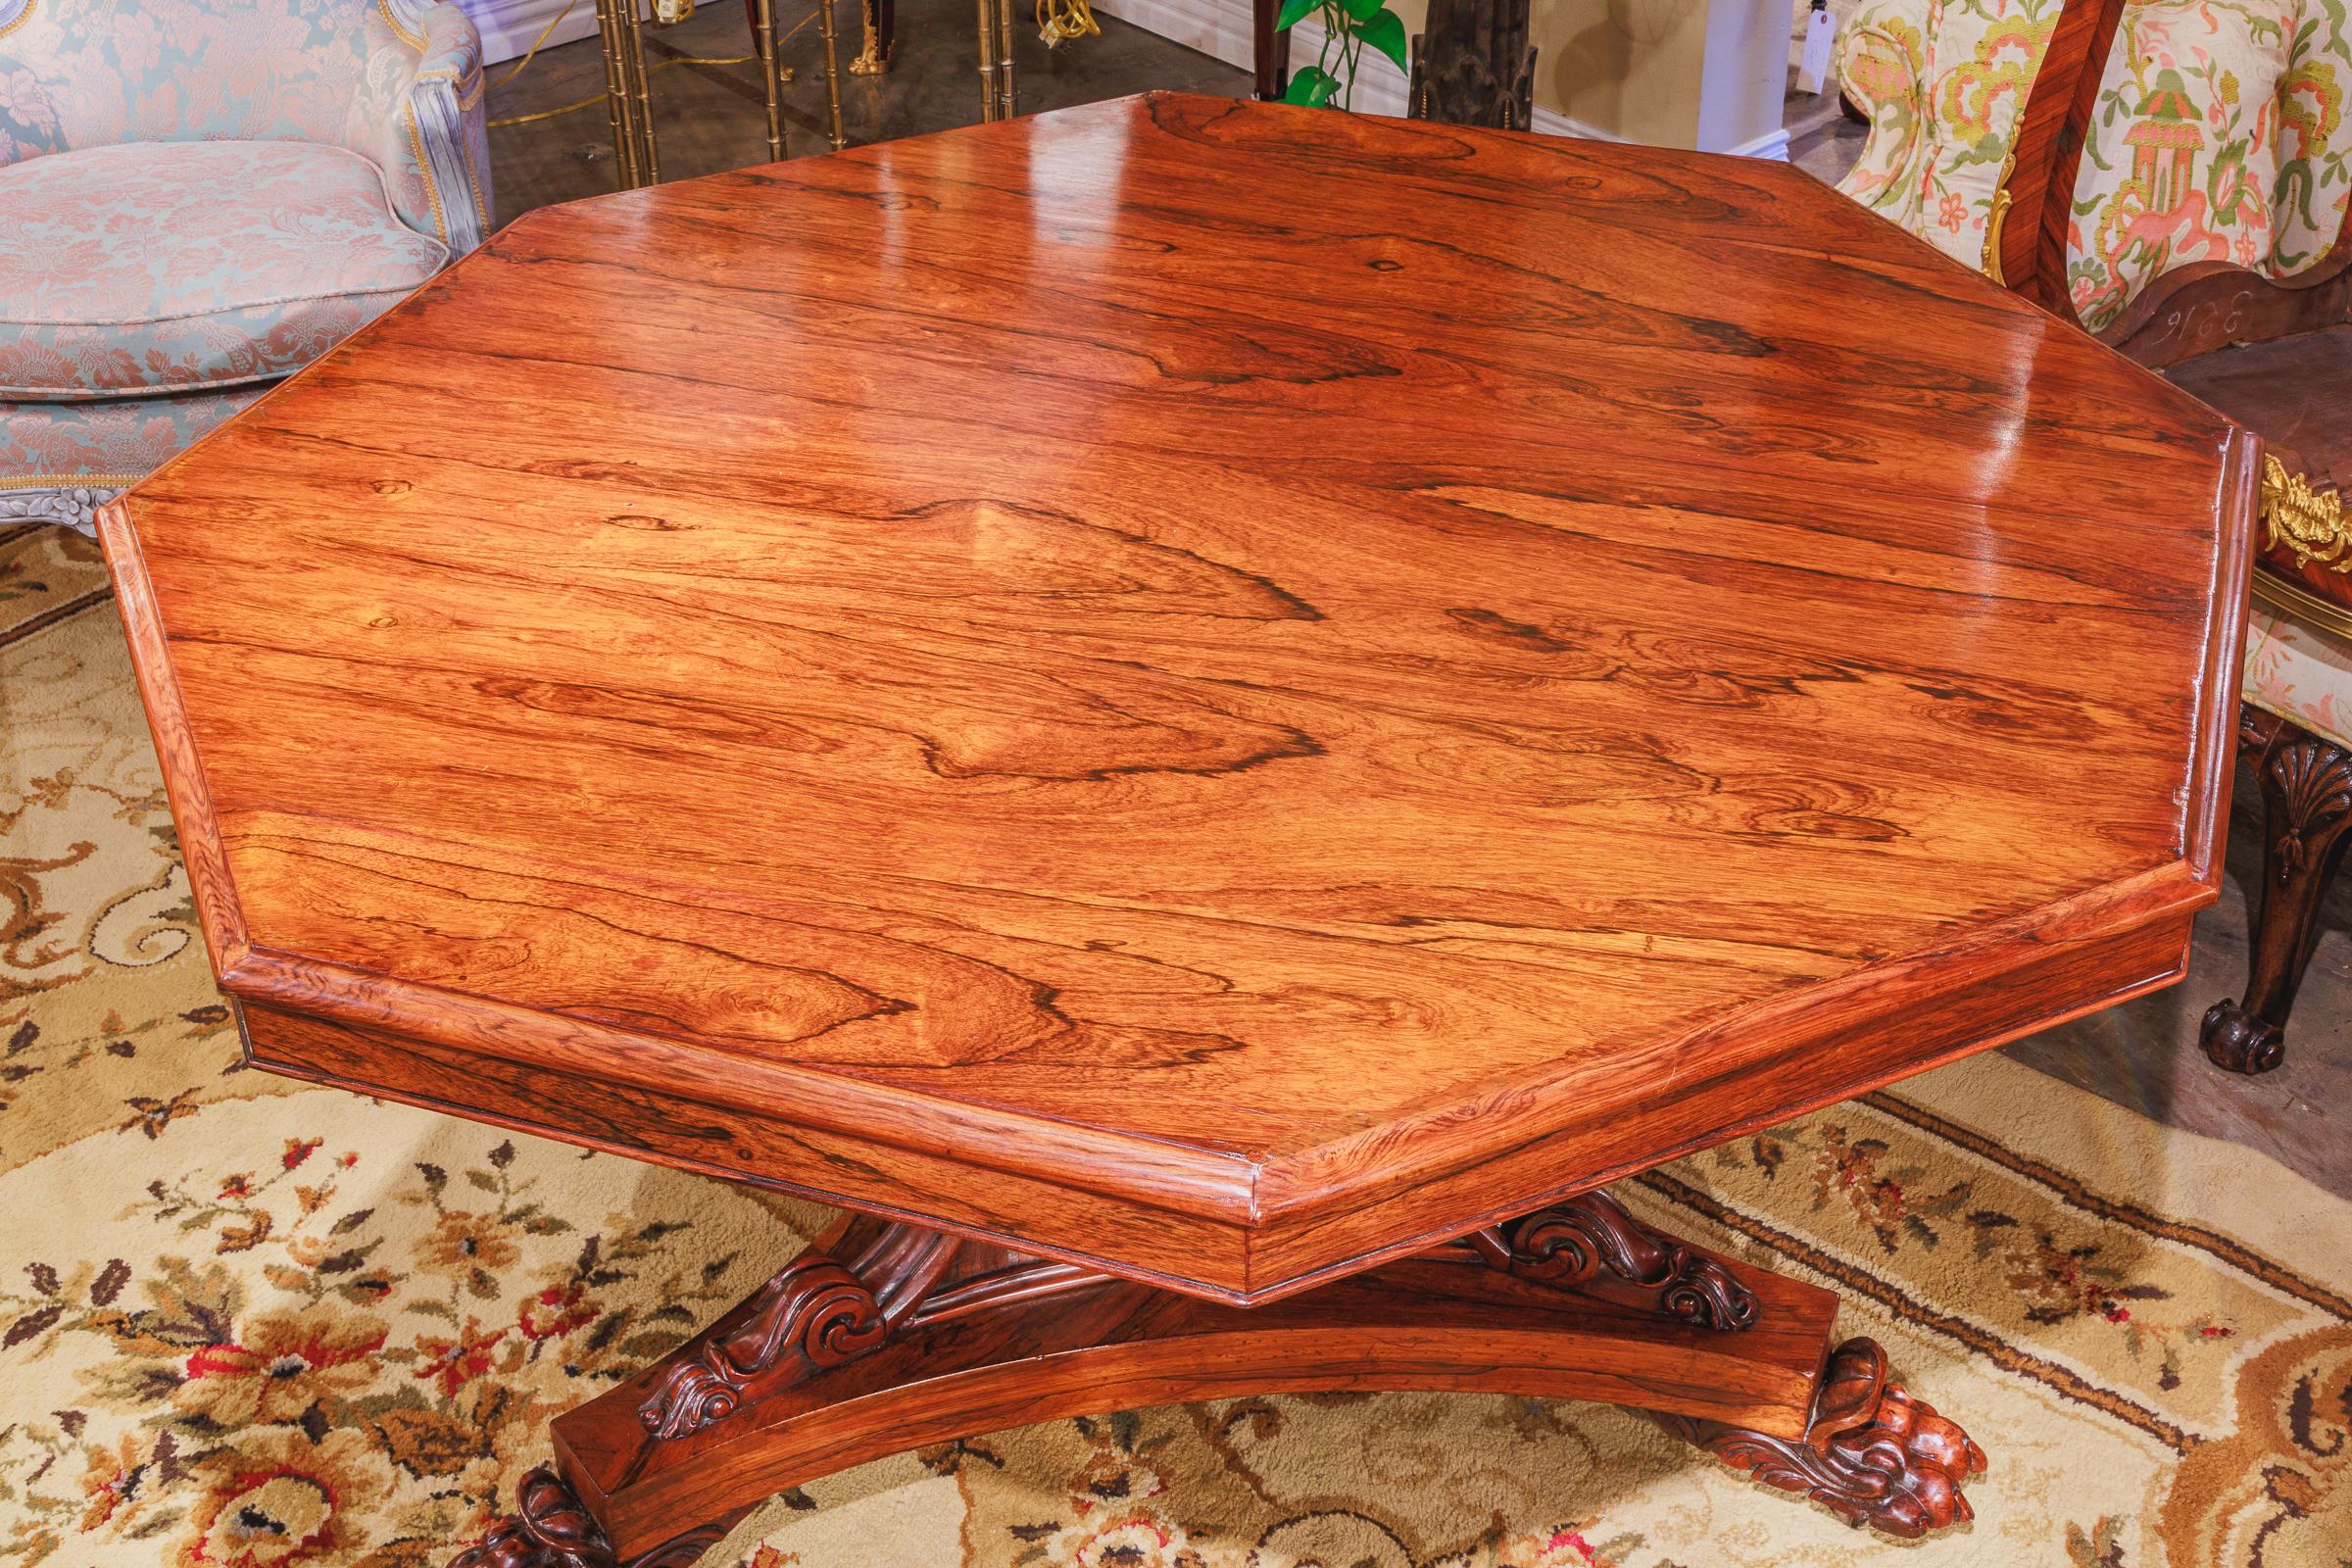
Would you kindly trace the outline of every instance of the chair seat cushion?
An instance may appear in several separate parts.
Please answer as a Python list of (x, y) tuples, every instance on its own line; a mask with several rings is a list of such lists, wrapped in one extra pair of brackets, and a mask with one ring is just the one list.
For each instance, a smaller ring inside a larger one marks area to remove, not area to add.
[[(268, 382), (235, 387), (157, 395), (149, 398), (45, 403), (0, 403), (0, 493), (66, 480), (122, 487), (151, 472), (268, 391)], [(0, 520), (11, 515), (0, 507)]]
[(221, 388), (274, 379), (308, 363), (437, 271), (449, 254), (437, 240), (409, 229), (393, 216), (375, 166), (346, 149), (294, 141), (128, 143), (40, 156), (0, 171), (0, 399), (61, 401)]
[(2293, 722), (2323, 739), (2352, 750), (2352, 644), (2258, 598), (2250, 607), (2241, 691), (2246, 703)]

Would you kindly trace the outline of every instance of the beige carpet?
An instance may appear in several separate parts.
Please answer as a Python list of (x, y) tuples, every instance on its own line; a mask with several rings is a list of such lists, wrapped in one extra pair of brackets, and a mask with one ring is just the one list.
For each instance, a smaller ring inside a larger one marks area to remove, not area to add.
[[(171, 825), (93, 546), (58, 529), (0, 535), (0, 1568), (434, 1566), (477, 1532), (544, 1446), (545, 1419), (666, 1348), (784, 1261), (824, 1217), (811, 1206), (243, 1070), (196, 936)], [(1999, 1057), (1982, 1057), (1675, 1165), (1621, 1191), (1678, 1231), (1845, 1292), (1844, 1331), (1880, 1337), (1906, 1383), (1966, 1424), (1992, 1454), (1971, 1526), (1920, 1544), (1889, 1544), (1728, 1473), (1629, 1412), (1477, 1396), (1282, 1397), (1147, 1410), (1008, 1432), (880, 1461), (777, 1499), (707, 1558), (714, 1568), (1642, 1568), (1841, 1564), (2338, 1567), (2352, 1554), (2352, 1209), (2261, 1157), (2152, 1124)]]

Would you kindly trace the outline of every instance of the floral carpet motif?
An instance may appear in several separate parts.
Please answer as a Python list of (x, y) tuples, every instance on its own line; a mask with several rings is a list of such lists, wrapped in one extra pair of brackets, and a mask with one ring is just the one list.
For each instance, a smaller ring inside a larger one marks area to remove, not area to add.
[[(546, 1448), (545, 1421), (665, 1350), (786, 1261), (828, 1217), (814, 1206), (247, 1070), (208, 970), (102, 567), (85, 538), (38, 524), (0, 533), (0, 1568), (434, 1568), (480, 1531)], [(1971, 1428), (1992, 1454), (1969, 1526), (1919, 1544), (1892, 1544), (1731, 1474), (1634, 1412), (1492, 1396), (1389, 1395), (1241, 1398), (1046, 1424), (894, 1456), (780, 1496), (710, 1551), (708, 1568), (1768, 1568), (1878, 1563), (2131, 1568), (2334, 1568), (2352, 1558), (2352, 1209), (2261, 1157), (2158, 1126), (1997, 1056), (1983, 1056), (1673, 1164), (1617, 1189), (1642, 1215), (1704, 1244), (1838, 1289), (1841, 1332), (1879, 1337), (1906, 1384)]]

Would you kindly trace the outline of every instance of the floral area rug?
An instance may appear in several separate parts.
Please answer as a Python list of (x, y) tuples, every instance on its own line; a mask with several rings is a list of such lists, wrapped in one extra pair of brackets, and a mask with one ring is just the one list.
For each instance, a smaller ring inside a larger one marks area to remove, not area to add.
[[(480, 1533), (522, 1470), (546, 1458), (546, 1420), (666, 1349), (787, 1260), (827, 1217), (814, 1206), (243, 1069), (196, 932), (171, 823), (95, 547), (70, 531), (33, 525), (0, 535), (0, 1568), (424, 1568)], [(1965, 1423), (1992, 1454), (1969, 1526), (1909, 1545), (1851, 1531), (1823, 1510), (1744, 1481), (1628, 1411), (1511, 1397), (1403, 1395), (1237, 1399), (1052, 1423), (893, 1456), (776, 1498), (710, 1553), (710, 1568), (1758, 1568), (1859, 1564), (2339, 1568), (2352, 1552), (2352, 1209), (2259, 1156), (2160, 1127), (1997, 1056), (1983, 1056), (1670, 1166), (1619, 1189), (1642, 1214), (1702, 1243), (1839, 1289), (1844, 1333), (1879, 1337), (1908, 1386)]]

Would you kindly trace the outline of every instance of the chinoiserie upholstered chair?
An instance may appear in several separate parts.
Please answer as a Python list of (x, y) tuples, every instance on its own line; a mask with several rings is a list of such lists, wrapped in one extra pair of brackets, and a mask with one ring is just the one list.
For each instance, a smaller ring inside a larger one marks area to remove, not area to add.
[(0, 0), (0, 522), (39, 517), (89, 526), (98, 504), (158, 466), (480, 242), (491, 211), (478, 33), (455, 4), (401, 0)]
[(2352, 478), (2352, 241), (2346, 234), (2352, 140), (2344, 116), (2352, 81), (2352, 19), (2343, 0), (1876, 0), (1850, 23), (1840, 52), (1846, 92), (1873, 124), (1860, 164), (1841, 188), (2163, 374), (2259, 433), (2266, 445), (2239, 742), (2263, 792), (2266, 846), (2246, 991), (2206, 1012), (2201, 1043), (2214, 1062), (2242, 1072), (2268, 1071), (2281, 1060), (2288, 1012), (2317, 940), (2319, 906), (2352, 839), (2352, 543), (2339, 493)]

